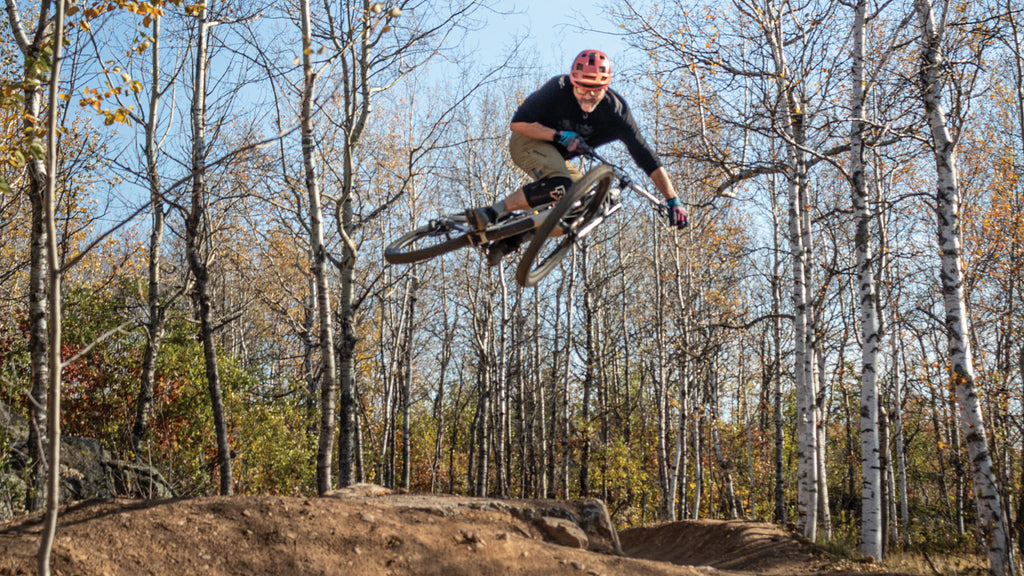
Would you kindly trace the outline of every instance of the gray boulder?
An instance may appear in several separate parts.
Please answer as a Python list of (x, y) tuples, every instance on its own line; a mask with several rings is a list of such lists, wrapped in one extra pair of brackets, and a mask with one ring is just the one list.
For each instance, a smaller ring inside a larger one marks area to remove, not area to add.
[(572, 548), (587, 549), (589, 545), (589, 540), (585, 532), (575, 523), (568, 519), (545, 516), (534, 522), (534, 525), (544, 534), (545, 538), (559, 545)]
[[(119, 497), (168, 498), (175, 495), (172, 487), (156, 468), (142, 463), (115, 460), (102, 446), (99, 440), (90, 438), (61, 437), (61, 503), (65, 504), (86, 499)], [(0, 402), (0, 522), (23, 512), (26, 494), (25, 471), (27, 457), (28, 421), (4, 404)]]

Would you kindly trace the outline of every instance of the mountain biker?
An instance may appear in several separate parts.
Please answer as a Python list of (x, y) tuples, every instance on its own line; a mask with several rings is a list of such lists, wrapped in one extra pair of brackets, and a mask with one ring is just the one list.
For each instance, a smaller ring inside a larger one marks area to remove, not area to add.
[[(609, 87), (612, 76), (612, 65), (606, 54), (597, 50), (584, 50), (574, 58), (569, 74), (554, 77), (525, 99), (511, 118), (510, 153), (514, 163), (535, 180), (521, 187), (507, 197), (490, 206), (466, 209), (466, 218), (475, 229), (482, 230), (511, 211), (523, 210), (557, 201), (582, 174), (566, 161), (580, 155), (582, 144), (595, 147), (617, 140), (623, 142), (634, 161), (652, 180), (668, 203), (670, 222), (681, 229), (688, 224), (688, 216), (661, 161), (641, 135), (625, 100)], [(494, 243), (488, 249), (487, 259), (489, 266), (497, 265), (503, 256), (517, 249), (523, 240), (523, 236), (515, 236)]]

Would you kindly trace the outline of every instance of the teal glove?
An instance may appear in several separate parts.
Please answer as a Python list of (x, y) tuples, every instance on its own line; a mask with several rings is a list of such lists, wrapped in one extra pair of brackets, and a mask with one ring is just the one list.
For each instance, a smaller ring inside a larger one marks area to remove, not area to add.
[(571, 131), (557, 131), (555, 135), (555, 141), (570, 152), (575, 153), (580, 151), (581, 147), (585, 143), (578, 133)]
[(686, 209), (682, 206), (682, 202), (677, 196), (666, 201), (669, 209), (669, 216), (670, 224), (675, 226), (679, 229), (684, 229), (688, 224), (688, 215)]

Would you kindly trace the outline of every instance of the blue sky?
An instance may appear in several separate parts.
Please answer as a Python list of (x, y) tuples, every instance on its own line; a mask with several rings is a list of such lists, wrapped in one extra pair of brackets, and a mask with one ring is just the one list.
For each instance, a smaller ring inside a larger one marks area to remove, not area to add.
[(573, 57), (582, 50), (594, 48), (606, 51), (614, 64), (627, 60), (626, 44), (620, 39), (611, 34), (615, 26), (606, 9), (596, 3), (560, 0), (497, 0), (494, 4), (495, 9), (506, 14), (485, 13), (486, 23), (482, 29), (470, 35), (469, 43), (478, 47), (476, 54), (477, 64), (484, 67), (498, 63), (503, 51), (508, 49), (519, 38), (525, 38), (524, 48), (536, 57), (545, 74), (561, 73), (567, 69)]

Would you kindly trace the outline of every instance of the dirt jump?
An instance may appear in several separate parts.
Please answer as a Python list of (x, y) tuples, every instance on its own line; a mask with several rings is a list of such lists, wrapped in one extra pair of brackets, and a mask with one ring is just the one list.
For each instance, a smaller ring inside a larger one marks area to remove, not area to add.
[[(833, 559), (795, 536), (771, 524), (741, 521), (691, 521), (670, 523), (615, 532), (600, 501), (531, 501), (393, 494), (383, 489), (364, 487), (319, 498), (265, 497), (244, 496), (170, 500), (109, 500), (81, 502), (63, 509), (53, 551), (52, 572), (59, 575), (120, 576), (159, 575), (375, 575), (500, 576), (509, 575), (748, 575), (886, 574), (875, 566)], [(0, 576), (34, 574), (41, 526), (39, 515), (18, 518), (0, 526)]]

